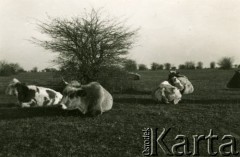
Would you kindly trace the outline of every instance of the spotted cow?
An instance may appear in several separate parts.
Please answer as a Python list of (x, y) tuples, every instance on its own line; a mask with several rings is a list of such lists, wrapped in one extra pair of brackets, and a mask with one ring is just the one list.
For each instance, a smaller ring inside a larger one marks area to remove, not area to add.
[(33, 85), (27, 85), (14, 78), (9, 84), (6, 90), (6, 94), (9, 95), (15, 95), (18, 99), (18, 101), (21, 107), (29, 107), (46, 106), (57, 105), (60, 101), (62, 98), (62, 94), (53, 90), (49, 88), (41, 87)]

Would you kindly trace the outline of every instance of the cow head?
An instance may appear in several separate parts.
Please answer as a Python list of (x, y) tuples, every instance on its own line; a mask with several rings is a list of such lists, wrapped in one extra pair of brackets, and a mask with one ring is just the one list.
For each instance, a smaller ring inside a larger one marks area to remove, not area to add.
[(174, 70), (171, 70), (168, 77), (168, 80), (170, 84), (176, 87), (181, 91), (184, 89), (184, 86), (178, 78), (178, 77), (182, 77), (184, 75), (180, 75), (180, 73)]
[(37, 103), (36, 102), (34, 98), (35, 98), (35, 93), (36, 91), (32, 89), (29, 89), (27, 85), (14, 78), (10, 83), (7, 88), (6, 90), (6, 94), (9, 95), (13, 95), (17, 96), (17, 97), (19, 101), (21, 106), (24, 107), (28, 107), (32, 105), (33, 103)]
[(174, 78), (180, 77), (184, 75), (180, 75), (180, 73), (175, 70), (171, 70), (169, 71), (168, 80), (172, 80)]
[(63, 91), (63, 97), (60, 103), (62, 105), (63, 109), (75, 109), (80, 107), (81, 109), (81, 104), (83, 100), (83, 99), (87, 94), (85, 90), (81, 88), (81, 84), (77, 81), (71, 81), (70, 83), (66, 82), (65, 81), (66, 86)]
[(18, 84), (20, 84), (20, 81), (17, 79), (15, 78), (11, 81), (10, 82), (5, 92), (7, 95), (11, 95), (18, 96), (17, 85)]
[(19, 101), (24, 103), (28, 103), (32, 102), (33, 98), (34, 100), (35, 94), (36, 91), (32, 89), (30, 89), (25, 85), (27, 84), (22, 83), (18, 83), (17, 85), (16, 83), (16, 87), (18, 92), (18, 99)]

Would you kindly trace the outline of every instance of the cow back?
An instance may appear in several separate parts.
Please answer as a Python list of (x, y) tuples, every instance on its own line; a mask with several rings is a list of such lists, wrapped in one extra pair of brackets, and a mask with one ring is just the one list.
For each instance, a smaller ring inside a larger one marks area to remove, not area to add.
[(97, 112), (102, 113), (111, 109), (113, 104), (113, 99), (111, 94), (98, 83), (96, 82), (92, 82), (86, 85), (82, 85), (82, 87), (81, 88), (86, 91), (87, 95), (86, 94), (85, 100), (88, 105), (88, 112)]
[(184, 90), (182, 94), (190, 94), (194, 92), (194, 88), (192, 84), (187, 77), (178, 77), (179, 81), (184, 85)]

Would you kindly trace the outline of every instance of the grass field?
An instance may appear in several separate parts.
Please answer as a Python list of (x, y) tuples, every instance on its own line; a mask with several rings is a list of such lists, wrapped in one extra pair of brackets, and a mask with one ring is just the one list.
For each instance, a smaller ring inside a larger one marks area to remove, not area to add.
[[(240, 118), (240, 90), (231, 90), (226, 88), (226, 84), (235, 72), (232, 70), (187, 70), (181, 72), (186, 75), (192, 82), (195, 88), (195, 92), (190, 95), (184, 95), (182, 101), (177, 105), (173, 105), (157, 104), (151, 100), (150, 91), (156, 87), (160, 82), (167, 78), (168, 71), (148, 71), (140, 72), (142, 79), (132, 83), (132, 86), (137, 92), (118, 94), (114, 94), (114, 105), (112, 110), (97, 117), (85, 117), (81, 115), (76, 111), (63, 111), (59, 108), (19, 108), (15, 107), (16, 99), (12, 97), (3, 95), (3, 92), (10, 79), (14, 77), (18, 78), (24, 82), (38, 84), (46, 86), (54, 86), (55, 80), (60, 80), (47, 73), (39, 73), (33, 74), (23, 73), (18, 76), (6, 77), (0, 77), (0, 143), (0, 156), (45, 156), (115, 156), (142, 156), (143, 146), (142, 129), (148, 127), (159, 128), (160, 133), (163, 128), (172, 128), (170, 133), (165, 140), (173, 144), (176, 134), (188, 135), (190, 143), (192, 149), (192, 135), (199, 134), (208, 135), (211, 128), (215, 134), (219, 136), (219, 140), (215, 142), (214, 149), (216, 152), (220, 143), (222, 143), (221, 139), (224, 134), (232, 134), (238, 142), (238, 150), (240, 150), (240, 128), (239, 124)], [(201, 156), (207, 156), (206, 140), (200, 143), (200, 152)], [(163, 152), (159, 149), (159, 156), (164, 156)]]

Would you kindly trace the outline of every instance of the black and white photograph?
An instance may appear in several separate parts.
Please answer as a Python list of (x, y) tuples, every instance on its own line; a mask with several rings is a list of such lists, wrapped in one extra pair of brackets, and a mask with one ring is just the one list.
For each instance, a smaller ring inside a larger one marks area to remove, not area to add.
[(131, 157), (154, 156), (164, 157), (171, 156), (197, 156), (201, 157), (216, 156), (240, 156), (240, 5), (240, 0), (0, 0), (0, 157)]

